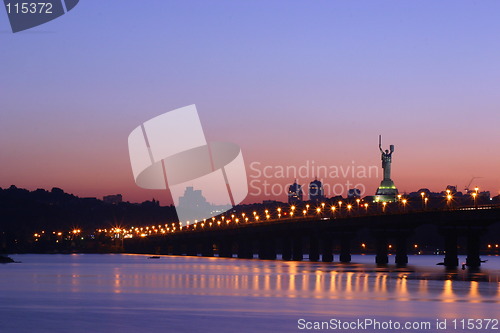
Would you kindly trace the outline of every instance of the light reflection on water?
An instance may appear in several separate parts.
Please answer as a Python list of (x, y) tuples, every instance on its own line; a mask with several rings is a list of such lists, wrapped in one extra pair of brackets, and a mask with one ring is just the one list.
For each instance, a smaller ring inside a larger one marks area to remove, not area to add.
[[(296, 331), (299, 317), (314, 320), (373, 318), (400, 320), (414, 320), (446, 318), (495, 318), (500, 300), (500, 285), (498, 278), (500, 270), (500, 257), (490, 257), (487, 270), (475, 273), (459, 270), (446, 272), (442, 266), (435, 267), (436, 257), (419, 256), (416, 266), (400, 269), (394, 267), (382, 268), (367, 263), (342, 265), (336, 264), (187, 257), (163, 257), (155, 260), (139, 255), (18, 255), (13, 258), (23, 263), (0, 266), (0, 331), (58, 331), (57, 327), (65, 327), (59, 331), (101, 331), (119, 327), (123, 331), (136, 331), (140, 329), (163, 332), (249, 332)], [(353, 256), (353, 261), (362, 262), (368, 260), (361, 256)]]

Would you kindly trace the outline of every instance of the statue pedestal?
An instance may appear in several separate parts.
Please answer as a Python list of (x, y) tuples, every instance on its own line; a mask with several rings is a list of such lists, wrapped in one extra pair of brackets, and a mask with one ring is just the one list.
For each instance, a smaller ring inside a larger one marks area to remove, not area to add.
[(376, 192), (375, 199), (376, 202), (393, 202), (397, 201), (397, 196), (399, 193), (394, 183), (391, 179), (384, 179), (381, 183)]

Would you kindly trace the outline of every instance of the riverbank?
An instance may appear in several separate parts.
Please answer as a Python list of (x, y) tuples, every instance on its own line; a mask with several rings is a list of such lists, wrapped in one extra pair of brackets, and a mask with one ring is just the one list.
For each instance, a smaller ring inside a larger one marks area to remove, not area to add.
[(11, 263), (16, 262), (13, 259), (7, 256), (0, 255), (0, 263)]

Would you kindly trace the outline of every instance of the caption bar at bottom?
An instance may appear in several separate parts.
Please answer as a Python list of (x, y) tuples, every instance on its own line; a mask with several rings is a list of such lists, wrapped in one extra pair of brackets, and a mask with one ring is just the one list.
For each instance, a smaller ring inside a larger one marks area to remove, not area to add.
[(458, 330), (462, 331), (467, 330), (476, 331), (480, 330), (487, 331), (499, 330), (499, 319), (476, 318), (462, 319), (464, 318), (454, 319), (437, 319), (433, 321), (405, 321), (379, 320), (372, 318), (367, 318), (351, 320), (342, 320), (334, 318), (327, 321), (309, 321), (305, 319), (300, 319), (297, 321), (298, 329), (303, 330), (379, 330), (383, 331), (390, 330), (408, 330), (423, 331)]

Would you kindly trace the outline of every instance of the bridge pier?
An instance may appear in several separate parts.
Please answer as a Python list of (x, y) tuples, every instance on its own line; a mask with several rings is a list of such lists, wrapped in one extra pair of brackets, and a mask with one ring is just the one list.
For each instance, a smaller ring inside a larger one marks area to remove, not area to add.
[(288, 261), (292, 260), (292, 242), (290, 237), (289, 236), (285, 236), (284, 238), (283, 236), (281, 247), (282, 256), (282, 260), (284, 260)]
[(162, 242), (159, 246), (159, 251), (157, 251), (157, 254), (163, 255), (167, 255), (168, 253), (168, 243), (166, 242)]
[(193, 241), (191, 241), (187, 243), (186, 248), (186, 255), (189, 256), (197, 256), (198, 254), (198, 249), (197, 242)]
[(408, 246), (407, 241), (408, 235), (405, 233), (401, 233), (397, 235), (396, 244), (396, 251), (395, 262), (397, 266), (405, 267), (408, 263)]
[(330, 236), (323, 236), (322, 243), (322, 261), (325, 262), (332, 262), (334, 259), (334, 257), (332, 249), (332, 240)]
[(303, 259), (303, 251), (302, 236), (300, 235), (296, 235), (294, 238), (293, 243), (292, 260), (295, 261), (302, 261)]
[(343, 234), (342, 238), (340, 240), (340, 254), (339, 258), (340, 262), (346, 263), (350, 263), (351, 261), (351, 235), (349, 234)]
[(480, 235), (478, 230), (468, 231), (467, 240), (467, 250), (466, 265), (470, 268), (475, 269), (479, 268), (481, 264), (480, 253)]
[(253, 257), (253, 248), (252, 239), (248, 238), (241, 238), (238, 240), (238, 244), (237, 257), (241, 259), (252, 259)]
[(223, 239), (225, 240), (220, 240), (218, 246), (218, 251), (219, 257), (232, 258), (233, 253), (232, 252), (232, 244), (231, 240), (227, 239)]
[(459, 263), (458, 254), (458, 250), (457, 231), (454, 229), (444, 229), (445, 247), (445, 252), (444, 265), (449, 268), (456, 268)]
[(319, 241), (317, 235), (314, 234), (310, 236), (309, 241), (309, 261), (311, 261), (315, 262), (319, 261), (320, 254), (319, 251)]
[(259, 259), (268, 260), (276, 260), (277, 257), (276, 252), (276, 246), (275, 242), (273, 238), (269, 236), (261, 236), (261, 237), (259, 241), (259, 249), (258, 256), (259, 254)]
[(212, 241), (210, 240), (204, 240), (202, 243), (201, 255), (204, 257), (212, 257), (214, 256), (213, 245)]
[(388, 256), (388, 243), (387, 238), (383, 235), (377, 235), (376, 244), (376, 258), (375, 260), (377, 265), (387, 265), (389, 261)]
[(179, 241), (174, 241), (172, 245), (172, 254), (175, 255), (182, 255), (184, 254), (183, 245), (182, 243), (181, 245)]

